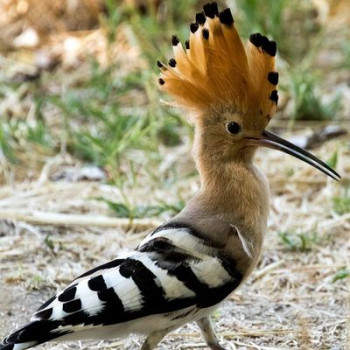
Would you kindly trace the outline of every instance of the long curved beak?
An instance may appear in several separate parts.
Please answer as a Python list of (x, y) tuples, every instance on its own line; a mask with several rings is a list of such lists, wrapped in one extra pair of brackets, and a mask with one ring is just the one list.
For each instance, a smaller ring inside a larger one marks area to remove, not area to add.
[(326, 164), (316, 157), (310, 153), (280, 137), (268, 131), (263, 131), (261, 138), (250, 138), (248, 139), (252, 145), (262, 146), (278, 150), (293, 156), (305, 162), (314, 167), (335, 180), (339, 181), (340, 175), (334, 170)]

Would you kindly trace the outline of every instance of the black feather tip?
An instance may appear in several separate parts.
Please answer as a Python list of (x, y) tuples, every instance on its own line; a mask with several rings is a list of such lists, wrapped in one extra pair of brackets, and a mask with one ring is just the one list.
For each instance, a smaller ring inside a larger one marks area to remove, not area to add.
[(269, 72), (267, 78), (270, 83), (274, 85), (277, 85), (278, 84), (279, 76), (278, 72)]
[(35, 317), (38, 319), (47, 320), (51, 317), (53, 312), (53, 308), (51, 307), (52, 308), (45, 309), (40, 311), (35, 314)]
[(264, 52), (265, 52), (271, 56), (274, 57), (276, 55), (277, 49), (277, 45), (275, 41), (270, 41), (268, 40), (262, 47)]
[(263, 51), (271, 56), (275, 56), (277, 51), (277, 45), (275, 41), (270, 41), (267, 37), (260, 34), (260, 33), (257, 33), (250, 35), (250, 39), (249, 37), (250, 42), (258, 48), (261, 47)]
[(264, 52), (265, 52), (265, 50), (269, 45), (269, 40), (266, 36), (262, 36), (261, 39), (261, 46)]
[(161, 78), (159, 78), (158, 81), (160, 85), (164, 85), (165, 83), (165, 81)]
[(170, 67), (175, 68), (176, 66), (176, 60), (172, 58), (173, 59), (170, 59), (168, 63)]
[(216, 2), (211, 2), (213, 3), (208, 3), (205, 5), (203, 7), (204, 14), (208, 17), (213, 19), (214, 17), (219, 15), (218, 6)]
[(158, 60), (157, 59), (157, 64), (158, 68), (162, 68), (165, 66)]
[(227, 8), (223, 10), (223, 11), (219, 13), (219, 18), (221, 23), (227, 26), (231, 26), (234, 22), (234, 20), (230, 9), (228, 8)]
[(190, 44), (189, 40), (186, 40), (185, 43), (185, 47), (188, 51), (190, 48)]
[(254, 33), (256, 34), (251, 34), (249, 38), (250, 42), (255, 46), (257, 47), (261, 47), (262, 46), (263, 36), (259, 33)]
[(198, 29), (199, 26), (198, 23), (191, 23), (190, 26), (190, 31), (193, 33), (195, 33)]
[(269, 98), (269, 99), (277, 104), (278, 100), (278, 92), (277, 90), (273, 90), (270, 95)]
[(202, 30), (203, 39), (204, 38), (206, 40), (210, 39), (209, 38), (209, 30), (205, 28)]
[(200, 12), (196, 14), (196, 18), (195, 19), (198, 24), (203, 26), (206, 20), (206, 18), (203, 12)]
[(177, 46), (179, 42), (179, 40), (177, 36), (175, 35), (173, 35), (171, 39), (172, 40), (172, 44), (173, 46)]

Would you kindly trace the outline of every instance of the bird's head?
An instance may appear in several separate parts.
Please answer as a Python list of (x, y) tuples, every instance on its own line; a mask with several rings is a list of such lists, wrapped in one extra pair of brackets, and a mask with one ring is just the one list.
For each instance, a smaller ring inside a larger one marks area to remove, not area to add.
[(333, 178), (338, 179), (339, 175), (324, 163), (304, 150), (265, 130), (269, 122), (275, 113), (278, 100), (278, 74), (275, 70), (276, 42), (258, 33), (250, 36), (248, 43), (244, 46), (236, 29), (230, 8), (219, 12), (217, 4), (213, 2), (205, 5), (202, 12), (196, 14), (195, 22), (190, 25), (190, 37), (184, 48), (176, 36), (172, 37), (174, 56), (166, 65), (158, 61), (160, 72), (158, 83), (162, 91), (166, 92), (173, 97), (172, 105), (184, 107), (189, 111), (191, 121), (201, 139), (201, 152), (210, 154), (214, 160), (229, 162), (235, 160), (250, 160), (256, 148), (262, 146), (276, 149), (294, 156), (306, 162)]

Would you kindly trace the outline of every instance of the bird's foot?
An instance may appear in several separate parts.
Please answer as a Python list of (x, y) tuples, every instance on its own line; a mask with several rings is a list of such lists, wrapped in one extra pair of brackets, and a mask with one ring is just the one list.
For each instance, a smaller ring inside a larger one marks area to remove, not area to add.
[(198, 320), (197, 323), (209, 348), (212, 350), (226, 350), (221, 346), (220, 346), (214, 330), (211, 321), (209, 317), (205, 317), (203, 318)]

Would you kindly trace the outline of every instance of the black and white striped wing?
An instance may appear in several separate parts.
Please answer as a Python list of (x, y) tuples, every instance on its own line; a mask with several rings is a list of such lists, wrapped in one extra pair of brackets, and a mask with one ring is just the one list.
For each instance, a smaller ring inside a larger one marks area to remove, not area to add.
[[(47, 301), (31, 318), (32, 323), (8, 337), (6, 341), (10, 343), (27, 342), (31, 341), (36, 334), (40, 343), (64, 335), (103, 326), (115, 325), (149, 316), (175, 312), (193, 306), (197, 308), (205, 308), (215, 305), (220, 302), (235, 289), (242, 279), (242, 275), (234, 269), (234, 262), (224, 256), (215, 256), (197, 249), (201, 245), (205, 248), (205, 243), (191, 233), (191, 229), (187, 227), (170, 227), (164, 226), (147, 237), (137, 250), (101, 266), (89, 271), (78, 278), (62, 292), (55, 297)], [(193, 247), (190, 252), (187, 247)]]

